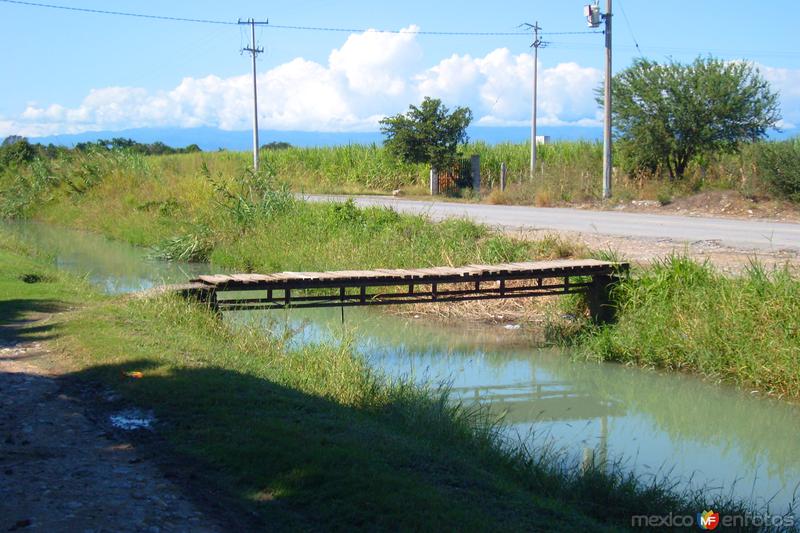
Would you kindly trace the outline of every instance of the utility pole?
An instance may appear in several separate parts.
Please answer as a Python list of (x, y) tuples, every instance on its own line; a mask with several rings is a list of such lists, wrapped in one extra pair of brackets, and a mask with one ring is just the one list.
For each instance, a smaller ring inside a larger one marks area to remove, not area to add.
[(537, 147), (536, 143), (537, 133), (537, 103), (538, 81), (538, 48), (547, 45), (540, 38), (541, 27), (539, 26), (538, 21), (532, 25), (528, 23), (523, 24), (534, 31), (534, 40), (531, 45), (534, 49), (534, 68), (532, 98), (531, 125), (531, 143), (530, 166), (530, 178), (534, 179), (537, 157)]
[(603, 163), (603, 199), (611, 198), (612, 190), (611, 186), (612, 170), (612, 93), (611, 89), (612, 83), (612, 0), (607, 0), (607, 11), (604, 17), (605, 25), (605, 49), (606, 55), (604, 97), (604, 140)]
[(611, 198), (612, 158), (612, 43), (612, 0), (607, 0), (607, 9), (605, 14), (600, 13), (599, 0), (595, 0), (594, 4), (584, 6), (584, 15), (587, 19), (589, 28), (599, 28), (601, 19), (605, 22), (605, 50), (606, 54), (604, 96), (604, 134), (603, 157), (603, 199)]
[(251, 43), (250, 47), (244, 48), (241, 52), (250, 52), (252, 59), (253, 93), (253, 104), (254, 108), (253, 117), (253, 163), (254, 171), (258, 172), (259, 164), (259, 148), (258, 125), (257, 81), (256, 59), (258, 54), (263, 52), (263, 48), (256, 47), (255, 30), (256, 25), (266, 25), (269, 21), (258, 22), (251, 18), (246, 21), (239, 20), (238, 25), (246, 24), (251, 26)]

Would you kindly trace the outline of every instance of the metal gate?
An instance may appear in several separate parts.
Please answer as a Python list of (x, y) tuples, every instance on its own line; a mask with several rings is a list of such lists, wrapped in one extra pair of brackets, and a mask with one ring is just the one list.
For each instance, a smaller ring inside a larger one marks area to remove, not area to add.
[(438, 189), (440, 194), (455, 194), (461, 189), (467, 187), (472, 187), (473, 182), (472, 175), (472, 166), (470, 158), (459, 158), (451, 168), (444, 171), (440, 171), (438, 175), (439, 185)]

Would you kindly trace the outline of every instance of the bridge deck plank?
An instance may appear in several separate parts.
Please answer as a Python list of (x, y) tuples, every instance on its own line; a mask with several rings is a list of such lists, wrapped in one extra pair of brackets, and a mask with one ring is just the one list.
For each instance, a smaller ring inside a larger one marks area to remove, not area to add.
[(318, 282), (325, 286), (330, 284), (359, 286), (369, 285), (371, 281), (384, 283), (403, 280), (420, 284), (445, 283), (452, 282), (454, 278), (463, 278), (468, 281), (488, 276), (502, 276), (506, 275), (523, 276), (532, 278), (564, 275), (568, 273), (572, 275), (585, 275), (612, 274), (617, 268), (626, 269), (628, 265), (589, 259), (580, 260), (555, 260), (505, 263), (492, 265), (482, 264), (471, 264), (459, 267), (448, 266), (407, 269), (348, 270), (317, 272), (296, 272), (290, 271), (266, 274), (203, 275), (191, 280), (220, 290), (239, 288), (289, 288), (294, 283), (300, 283), (305, 288)]

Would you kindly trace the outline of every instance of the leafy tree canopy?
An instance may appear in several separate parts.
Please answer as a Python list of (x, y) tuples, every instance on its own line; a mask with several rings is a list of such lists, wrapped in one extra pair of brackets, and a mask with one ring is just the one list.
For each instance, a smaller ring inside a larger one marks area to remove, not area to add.
[(426, 96), (420, 106), (410, 105), (407, 113), (384, 118), (380, 123), (381, 132), (387, 136), (385, 145), (392, 154), (409, 163), (429, 163), (434, 169), (444, 169), (452, 166), (458, 155), (458, 146), (468, 140), (466, 130), (472, 119), (472, 111), (466, 107), (457, 107), (452, 112), (438, 100)]
[(27, 142), (27, 139), (25, 137), (17, 135), (8, 135), (3, 141), (1, 146), (6, 147), (4, 146), (9, 146), (15, 144), (19, 142)]
[(269, 143), (268, 143), (261, 146), (261, 150), (282, 150), (291, 148), (292, 146), (290, 143), (281, 141), (274, 141)]
[(167, 145), (161, 141), (156, 141), (152, 143), (140, 143), (131, 139), (118, 137), (110, 140), (102, 139), (92, 142), (84, 142), (75, 144), (75, 149), (79, 151), (100, 150), (122, 150), (147, 155), (161, 155), (185, 153), (193, 153), (202, 151), (197, 144), (191, 144), (185, 148), (175, 148)]
[(13, 135), (5, 138), (0, 147), (0, 166), (17, 165), (29, 162), (33, 160), (36, 154), (35, 146), (33, 145), (24, 137)]
[(768, 129), (775, 127), (780, 118), (777, 94), (771, 91), (769, 84), (752, 65), (741, 62), (726, 62), (712, 58), (699, 58), (689, 65), (672, 62), (661, 64), (645, 59), (637, 59), (632, 66), (614, 76), (612, 83), (613, 108), (612, 113), (619, 148), (630, 169), (667, 170), (671, 179), (682, 178), (689, 162), (695, 158), (720, 151), (736, 151), (741, 142), (756, 140), (765, 136)]

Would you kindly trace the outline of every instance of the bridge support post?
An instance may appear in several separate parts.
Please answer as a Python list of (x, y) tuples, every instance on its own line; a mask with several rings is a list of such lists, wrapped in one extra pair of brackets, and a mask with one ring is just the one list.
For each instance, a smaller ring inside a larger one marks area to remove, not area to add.
[(610, 293), (612, 289), (619, 281), (618, 276), (601, 275), (593, 276), (592, 282), (588, 291), (588, 304), (591, 317), (596, 324), (606, 324), (614, 322), (616, 317), (616, 308), (613, 304), (610, 297)]
[(212, 289), (204, 289), (185, 293), (183, 294), (187, 297), (193, 297), (200, 303), (208, 307), (216, 313), (219, 313), (219, 306), (217, 298), (217, 291)]

